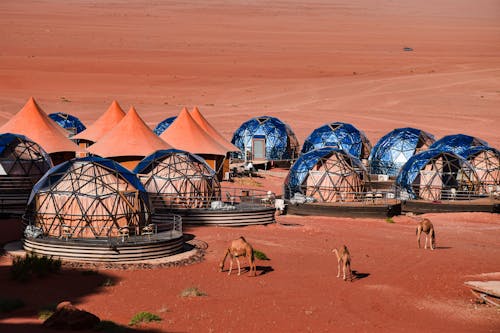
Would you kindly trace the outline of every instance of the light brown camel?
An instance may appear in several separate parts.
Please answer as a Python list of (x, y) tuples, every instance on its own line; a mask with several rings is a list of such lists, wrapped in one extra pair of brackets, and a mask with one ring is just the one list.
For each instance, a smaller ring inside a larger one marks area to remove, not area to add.
[(249, 262), (249, 273), (254, 272), (253, 276), (256, 276), (256, 268), (254, 254), (252, 246), (247, 242), (243, 236), (242, 236), (237, 239), (232, 241), (230, 245), (226, 250), (225, 255), (220, 264), (220, 271), (223, 271), (224, 266), (227, 256), (230, 256), (231, 260), (228, 275), (230, 275), (232, 271), (233, 260), (236, 259), (238, 267), (238, 275), (242, 274), (239, 260), (239, 257), (243, 256), (248, 258)]
[(351, 257), (346, 245), (344, 245), (338, 249), (339, 250), (335, 249), (332, 250), (336, 255), (338, 262), (338, 271), (337, 278), (341, 277), (340, 276), (340, 272), (341, 262), (343, 266), (343, 280), (346, 281), (346, 271), (348, 271), (351, 282), (353, 279), (353, 275), (351, 269)]
[(417, 238), (418, 248), (420, 248), (420, 237), (422, 232), (426, 233), (425, 243), (425, 247), (423, 248), (427, 249), (427, 246), (428, 238), (430, 238), (430, 246), (431, 250), (434, 250), (436, 242), (435, 237), (436, 239), (436, 234), (433, 225), (429, 219), (425, 218), (424, 219), (420, 221), (417, 225), (416, 232)]

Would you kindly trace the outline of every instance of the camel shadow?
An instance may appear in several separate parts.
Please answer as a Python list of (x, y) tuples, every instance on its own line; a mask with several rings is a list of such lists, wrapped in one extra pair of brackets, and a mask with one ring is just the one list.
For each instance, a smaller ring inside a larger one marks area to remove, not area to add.
[(256, 266), (256, 270), (259, 271), (260, 271), (259, 276), (267, 274), (274, 271), (275, 270), (271, 267), (273, 266)]
[(437, 250), (445, 250), (452, 249), (452, 247), (444, 246), (438, 246), (434, 249)]
[(355, 281), (366, 278), (366, 277), (370, 276), (370, 273), (361, 273), (357, 271), (353, 270), (352, 271), (352, 281)]

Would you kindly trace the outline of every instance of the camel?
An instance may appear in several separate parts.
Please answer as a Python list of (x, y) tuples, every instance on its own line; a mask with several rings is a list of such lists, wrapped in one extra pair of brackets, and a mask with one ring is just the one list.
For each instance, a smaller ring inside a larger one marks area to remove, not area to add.
[(350, 262), (351, 264), (351, 257), (346, 245), (344, 245), (338, 249), (339, 250), (335, 249), (331, 250), (336, 254), (338, 262), (338, 271), (337, 278), (341, 277), (340, 276), (340, 272), (341, 262), (343, 266), (343, 280), (346, 281), (346, 269), (349, 273), (349, 275), (351, 282), (353, 279), (353, 275), (351, 269)]
[(424, 249), (427, 249), (427, 244), (429, 236), (430, 236), (430, 246), (431, 250), (434, 250), (436, 242), (435, 238), (436, 234), (433, 225), (429, 219), (425, 218), (424, 217), (417, 225), (416, 232), (417, 238), (418, 248), (420, 248), (420, 237), (422, 232), (426, 233), (425, 245)]
[(239, 259), (239, 257), (243, 256), (248, 258), (249, 262), (249, 273), (254, 272), (253, 276), (256, 276), (256, 268), (254, 254), (252, 246), (247, 242), (243, 236), (242, 236), (237, 239), (232, 241), (230, 245), (227, 249), (225, 255), (220, 264), (220, 270), (222, 273), (224, 266), (228, 254), (231, 259), (228, 275), (230, 275), (232, 271), (233, 260), (236, 259), (238, 267), (238, 277), (241, 273), (241, 269)]

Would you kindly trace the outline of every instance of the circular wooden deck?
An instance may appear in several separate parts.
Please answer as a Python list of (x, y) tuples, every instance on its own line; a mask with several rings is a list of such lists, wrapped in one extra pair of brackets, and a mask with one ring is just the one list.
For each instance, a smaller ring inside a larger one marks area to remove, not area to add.
[(184, 241), (182, 232), (176, 231), (170, 231), (166, 232), (160, 232), (150, 236), (133, 236), (127, 239), (116, 238), (110, 239), (69, 239), (67, 240), (55, 238), (26, 238), (23, 242), (23, 247), (26, 252), (32, 252), (41, 255), (50, 256), (64, 260), (88, 262), (99, 262), (130, 263), (159, 258), (173, 255), (181, 251), (183, 247)]
[(235, 204), (235, 209), (227, 210), (197, 209), (178, 209), (167, 211), (158, 210), (152, 214), (152, 219), (153, 223), (161, 222), (164, 214), (174, 214), (182, 216), (183, 225), (201, 225), (224, 226), (237, 226), (260, 225), (275, 223), (275, 207), (253, 206), (248, 206)]

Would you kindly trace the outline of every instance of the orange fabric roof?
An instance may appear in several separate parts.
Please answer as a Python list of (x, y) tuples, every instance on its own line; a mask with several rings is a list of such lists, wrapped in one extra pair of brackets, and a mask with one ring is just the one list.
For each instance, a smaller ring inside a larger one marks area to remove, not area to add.
[(214, 139), (204, 130), (200, 126), (193, 118), (186, 108), (183, 109), (172, 124), (160, 135), (160, 138), (168, 142), (177, 149), (184, 150), (196, 154), (204, 154), (225, 155), (229, 150), (220, 144)]
[(80, 152), (84, 150), (68, 139), (68, 132), (54, 122), (39, 106), (32, 96), (23, 108), (6, 123), (0, 127), (0, 133), (12, 133), (24, 135), (40, 145), (47, 153), (66, 152)]
[(171, 146), (155, 134), (145, 123), (138, 114), (133, 106), (118, 124), (98, 141), (87, 149), (90, 153), (98, 155), (102, 157), (135, 156), (146, 156), (160, 149), (168, 149), (172, 148)]
[(228, 151), (233, 152), (239, 152), (240, 150), (235, 146), (224, 138), (206, 119), (201, 113), (197, 107), (195, 106), (191, 112), (191, 115), (198, 124), (204, 130), (214, 139), (220, 144), (225, 147)]
[(87, 127), (87, 129), (72, 137), (72, 139), (82, 139), (94, 142), (96, 142), (105, 135), (113, 128), (125, 117), (125, 113), (118, 103), (117, 101), (113, 101), (105, 113), (100, 116), (92, 125)]

